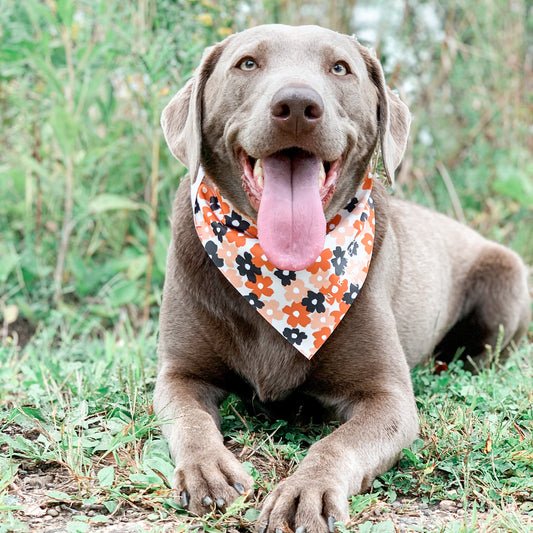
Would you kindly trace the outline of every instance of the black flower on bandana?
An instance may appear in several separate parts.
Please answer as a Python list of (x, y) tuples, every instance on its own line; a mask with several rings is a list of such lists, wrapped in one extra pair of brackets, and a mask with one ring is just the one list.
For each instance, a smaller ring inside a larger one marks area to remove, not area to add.
[(338, 245), (333, 252), (333, 256), (331, 260), (331, 263), (335, 270), (335, 274), (339, 276), (343, 275), (345, 271), (348, 261), (345, 257), (346, 252)]
[(287, 286), (291, 284), (296, 278), (296, 271), (282, 270), (277, 269), (274, 271), (274, 275), (280, 279), (282, 283), (283, 286)]
[(208, 255), (218, 268), (224, 265), (224, 263), (223, 259), (219, 258), (217, 253), (218, 249), (215, 243), (211, 241), (208, 241), (205, 245), (205, 249)]
[(252, 293), (251, 293), (243, 297), (256, 309), (261, 309), (266, 304), (260, 300), (256, 294)]
[(218, 210), (220, 209), (220, 205), (217, 196), (211, 196), (209, 199), (211, 209), (214, 211)]
[(283, 331), (283, 336), (292, 344), (297, 346), (301, 344), (303, 340), (307, 338), (306, 334), (297, 328), (285, 328)]
[(356, 207), (360, 201), (355, 197), (350, 200), (350, 202), (346, 205), (345, 209), (349, 212), (351, 213)]
[(359, 285), (355, 285), (351, 282), (349, 289), (344, 295), (342, 299), (342, 301), (343, 301), (350, 305), (353, 303), (357, 296), (360, 290), (360, 289)]
[(225, 224), (227, 227), (243, 233), (247, 231), (250, 226), (250, 224), (242, 218), (239, 214), (232, 210), (231, 215), (225, 215)]
[(200, 212), (200, 206), (197, 198), (194, 205), (194, 213), (196, 214)]
[(326, 311), (324, 304), (325, 299), (325, 295), (318, 292), (308, 291), (306, 297), (302, 299), (301, 303), (306, 307), (307, 311), (312, 312), (317, 312), (322, 313)]
[(256, 283), (256, 275), (261, 275), (261, 269), (256, 266), (252, 261), (252, 255), (248, 252), (244, 252), (244, 254), (236, 256), (237, 270), (241, 276), (246, 276), (249, 282)]
[(361, 215), (360, 219), (362, 222), (366, 222), (368, 218), (368, 214), (365, 212), (364, 211)]
[(223, 238), (226, 233), (227, 233), (228, 229), (225, 225), (217, 221), (213, 221), (211, 225), (213, 232), (221, 244), (223, 242)]
[(359, 245), (355, 240), (348, 245), (348, 254), (349, 252), (350, 256), (354, 256), (357, 255), (357, 251), (359, 247)]
[(374, 204), (372, 195), (369, 195), (368, 200), (368, 204), (371, 209), (374, 209)]

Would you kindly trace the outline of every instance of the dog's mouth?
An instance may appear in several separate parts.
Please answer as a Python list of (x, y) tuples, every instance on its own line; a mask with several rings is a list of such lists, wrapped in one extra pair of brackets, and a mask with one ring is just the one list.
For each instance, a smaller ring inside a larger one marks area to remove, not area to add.
[[(242, 170), (242, 185), (253, 208), (258, 212), (264, 188), (264, 181), (265, 177), (263, 165), (263, 161), (269, 158), (257, 159), (248, 155), (241, 149), (239, 154)], [(326, 161), (320, 160), (319, 172), (316, 177), (316, 181), (318, 185), (320, 198), (324, 209), (331, 199), (335, 190), (342, 160), (342, 156), (334, 161)], [(292, 157), (298, 154), (307, 154), (310, 158), (315, 156), (299, 149), (294, 148), (275, 153), (268, 157), (275, 157), (281, 154), (287, 154), (287, 156)]]
[(324, 161), (315, 155), (297, 148), (290, 148), (259, 159), (252, 158), (242, 150), (238, 153), (242, 168), (242, 185), (252, 206), (257, 212), (258, 236), (263, 251), (272, 264), (282, 270), (303, 270), (310, 266), (317, 258), (323, 250), (326, 231), (326, 222), (323, 209), (329, 202), (335, 190), (342, 160)]

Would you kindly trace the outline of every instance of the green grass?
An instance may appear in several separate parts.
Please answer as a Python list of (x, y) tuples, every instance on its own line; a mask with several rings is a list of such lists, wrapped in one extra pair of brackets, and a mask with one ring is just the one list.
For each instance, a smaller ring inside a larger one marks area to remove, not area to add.
[[(112, 523), (120, 510), (135, 509), (135, 518), (154, 522), (153, 531), (169, 526), (180, 532), (197, 523), (204, 531), (247, 530), (266, 492), (295, 469), (310, 445), (331, 428), (319, 426), (293, 427), (282, 421), (273, 421), (247, 416), (238, 398), (232, 397), (222, 406), (224, 434), (231, 449), (238, 453), (257, 483), (253, 502), (238, 501), (225, 515), (212, 515), (200, 519), (187, 516), (172, 499), (169, 484), (173, 467), (150, 406), (156, 371), (156, 329), (152, 321), (139, 331), (126, 322), (95, 337), (83, 316), (75, 321), (55, 312), (49, 325), (41, 330), (22, 351), (8, 345), (0, 348), (1, 407), (0, 414), (0, 524), (0, 531), (30, 531), (24, 512), (24, 500), (12, 487), (25, 488), (24, 479), (43, 473), (61, 477), (62, 483), (45, 490), (40, 504), (55, 509), (63, 502), (75, 510), (66, 523), (69, 531), (87, 531), (99, 524)], [(533, 517), (533, 367), (533, 345), (521, 347), (503, 366), (497, 363), (475, 375), (463, 370), (460, 362), (435, 375), (432, 363), (414, 370), (413, 377), (421, 424), (421, 435), (397, 466), (377, 479), (369, 493), (354, 497), (351, 504), (353, 522), (347, 527), (355, 531), (387, 531), (387, 519), (372, 525), (377, 507), (384, 518), (394, 502), (417, 499), (432, 505), (444, 499), (458, 500), (466, 511), (464, 523), (448, 525), (443, 531), (527, 531)], [(99, 514), (86, 513), (97, 506)]]

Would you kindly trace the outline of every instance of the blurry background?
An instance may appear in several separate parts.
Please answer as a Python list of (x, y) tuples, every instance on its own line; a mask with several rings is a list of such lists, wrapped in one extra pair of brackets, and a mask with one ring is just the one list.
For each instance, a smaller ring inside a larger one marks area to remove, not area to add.
[(358, 36), (361, 42), (375, 49), (382, 62), (390, 85), (398, 90), (414, 116), (408, 151), (397, 177), (396, 194), (416, 200), (466, 222), (487, 236), (512, 247), (533, 264), (533, 8), (532, 0), (357, 0), (318, 1), (152, 0), (113, 2), (102, 0), (0, 0), (0, 304), (2, 340), (12, 332), (18, 342), (51, 317), (83, 321), (85, 331), (99, 331), (126, 320), (137, 326), (156, 315), (163, 283), (172, 198), (185, 169), (169, 154), (158, 123), (162, 108), (191, 75), (204, 47), (247, 27), (263, 23), (319, 24)]

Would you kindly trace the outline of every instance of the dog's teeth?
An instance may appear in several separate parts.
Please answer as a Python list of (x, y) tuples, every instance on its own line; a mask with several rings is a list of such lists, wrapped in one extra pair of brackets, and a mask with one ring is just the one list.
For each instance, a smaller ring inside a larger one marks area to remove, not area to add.
[(320, 163), (319, 177), (318, 175), (319, 181), (319, 187), (321, 187), (324, 185), (326, 178), (326, 174), (323, 162)]
[(263, 187), (264, 183), (264, 177), (261, 159), (257, 159), (257, 160), (254, 166), (253, 173), (254, 177), (256, 180), (258, 185), (262, 187)]

